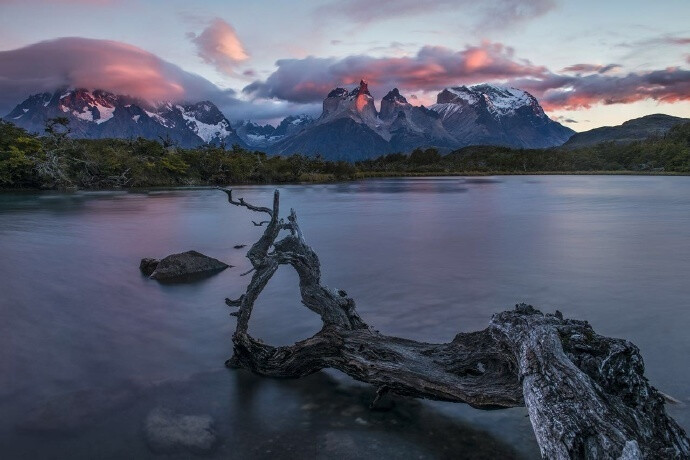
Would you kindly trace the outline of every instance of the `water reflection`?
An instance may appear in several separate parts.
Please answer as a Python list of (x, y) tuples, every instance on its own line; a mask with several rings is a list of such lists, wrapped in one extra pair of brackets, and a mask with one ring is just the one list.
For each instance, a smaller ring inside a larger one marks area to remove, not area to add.
[[(194, 189), (146, 193), (0, 194), (0, 410), (0, 450), (21, 458), (117, 458), (150, 455), (142, 438), (142, 421), (154, 406), (170, 407), (188, 413), (212, 413), (226, 442), (216, 453), (258, 458), (283, 446), (300, 447), (287, 439), (312, 440), (331, 456), (345, 446), (358, 445), (362, 455), (444, 457), (443, 447), (470, 455), (471, 440), (497, 448), (496, 457), (535, 456), (538, 450), (523, 411), (480, 412), (457, 404), (401, 402), (401, 413), (337, 415), (367, 398), (337, 377), (315, 376), (307, 382), (270, 381), (219, 369), (230, 353), (233, 322), (222, 299), (241, 295), (248, 279), (238, 276), (250, 267), (237, 244), (252, 244), (260, 233), (246, 210), (231, 207), (218, 191)], [(491, 315), (523, 300), (550, 312), (558, 307), (566, 316), (588, 319), (599, 333), (630, 339), (642, 349), (648, 376), (657, 387), (686, 403), (668, 409), (684, 427), (690, 427), (690, 371), (685, 364), (690, 345), (690, 286), (686, 280), (690, 267), (690, 178), (680, 177), (541, 176), (470, 180), (461, 177), (378, 180), (322, 185), (282, 186), (283, 209), (296, 208), (306, 237), (321, 258), (325, 283), (344, 289), (356, 299), (361, 316), (383, 333), (432, 342), (449, 341), (457, 332), (484, 329)], [(95, 406), (108, 405), (95, 395), (109, 388), (123, 389), (133, 380), (150, 389), (150, 381), (166, 381), (123, 405), (112, 405), (101, 423), (88, 423), (73, 436), (18, 432), (15, 427), (45, 401), (56, 401), (71, 393)], [(318, 317), (299, 304), (295, 273), (281, 269), (260, 298), (251, 323), (252, 333), (270, 343), (285, 344), (311, 335), (320, 327)], [(141, 257), (158, 257), (192, 248), (235, 266), (196, 284), (162, 285), (143, 277), (137, 268)], [(257, 204), (271, 203), (272, 186), (238, 186), (237, 194)], [(443, 436), (423, 432), (431, 426)], [(397, 432), (391, 419), (405, 428)]]
[[(219, 440), (212, 450), (203, 456), (213, 458), (340, 458), (345, 459), (384, 458), (422, 458), (515, 459), (523, 457), (514, 448), (484, 431), (414, 400), (388, 395), (375, 411), (367, 408), (375, 395), (373, 389), (321, 373), (299, 380), (276, 381), (257, 377), (243, 371), (234, 372), (222, 370), (197, 374), (183, 380), (144, 384), (131, 382), (106, 389), (88, 390), (57, 396), (33, 410), (15, 426), (15, 436), (24, 442), (15, 444), (3, 453), (20, 458), (60, 458), (59, 453), (70, 451), (83, 458), (101, 458), (123, 454), (130, 458), (151, 456), (143, 436), (130, 440), (125, 450), (110, 441), (105, 446), (113, 451), (91, 442), (122, 433), (124, 425), (140, 426), (151, 411), (160, 408), (183, 414), (201, 414), (211, 416)], [(191, 454), (181, 449), (178, 454), (186, 456)]]

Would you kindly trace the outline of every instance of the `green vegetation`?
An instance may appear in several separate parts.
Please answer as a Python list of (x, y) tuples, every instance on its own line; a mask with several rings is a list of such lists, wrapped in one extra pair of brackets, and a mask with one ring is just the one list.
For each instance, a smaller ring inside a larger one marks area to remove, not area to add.
[(47, 189), (135, 187), (227, 184), (240, 183), (271, 183), (309, 181), (350, 180), (356, 176), (355, 166), (344, 162), (327, 162), (318, 157), (308, 158), (298, 155), (283, 157), (268, 156), (264, 153), (248, 151), (239, 147), (207, 146), (191, 149), (182, 149), (165, 140), (157, 141), (140, 138), (133, 140), (111, 139), (91, 140), (70, 138), (67, 120), (59, 118), (48, 121), (45, 136), (40, 137), (32, 135), (10, 123), (0, 121), (0, 188), (43, 188)]
[(690, 173), (690, 123), (675, 126), (664, 136), (625, 144), (609, 142), (586, 147), (570, 148), (562, 147), (546, 149), (515, 149), (491, 146), (476, 146), (466, 147), (441, 157), (434, 149), (416, 150), (409, 155), (393, 154), (362, 162), (356, 164), (359, 171), (370, 176), (417, 174), (528, 174), (549, 172), (556, 173), (606, 172), (635, 173)]
[(139, 138), (134, 140), (110, 139), (94, 140), (72, 139), (66, 118), (48, 120), (45, 136), (35, 136), (10, 123), (0, 121), (0, 188), (45, 188), (50, 189), (209, 185), (248, 183), (310, 182), (354, 179), (358, 177), (459, 174), (507, 174), (607, 172), (634, 173), (671, 173), (690, 174), (690, 123), (676, 126), (665, 136), (627, 144), (604, 143), (589, 147), (525, 150), (485, 146), (466, 147), (444, 156), (434, 149), (418, 149), (409, 154), (392, 154), (354, 164), (326, 161), (321, 158), (296, 155), (285, 157), (269, 156), (262, 152), (245, 150), (237, 146), (205, 146), (192, 149), (179, 148), (167, 140), (156, 141)]

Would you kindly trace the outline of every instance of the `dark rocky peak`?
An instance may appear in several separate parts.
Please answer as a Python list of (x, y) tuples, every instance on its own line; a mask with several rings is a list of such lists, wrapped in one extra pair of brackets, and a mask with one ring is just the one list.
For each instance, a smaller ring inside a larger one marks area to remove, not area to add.
[(341, 98), (345, 97), (349, 94), (347, 90), (344, 88), (338, 87), (331, 91), (327, 96), (327, 98)]
[(396, 115), (412, 108), (405, 97), (401, 95), (398, 89), (394, 88), (393, 90), (389, 91), (387, 95), (382, 99), (381, 104), (380, 117), (385, 120), (387, 119), (391, 119)]
[(447, 88), (440, 92), (437, 96), (437, 104), (454, 103), (458, 103), (462, 101), (467, 102), (476, 102), (476, 94), (467, 87), (465, 86), (461, 86), (459, 87)]
[(403, 96), (399, 92), (398, 88), (394, 88), (394, 89), (388, 92), (386, 96), (381, 100), (383, 101), (387, 101), (396, 102), (404, 104), (408, 103), (407, 99)]
[(374, 104), (374, 100), (368, 89), (367, 83), (361, 79), (359, 86), (348, 92), (345, 88), (337, 88), (331, 91), (325, 100), (324, 98), (322, 116), (318, 119), (321, 121), (335, 117), (350, 116), (371, 118), (370, 123), (373, 124), (377, 114)]
[(314, 120), (311, 116), (304, 114), (296, 116), (289, 116), (282, 120), (280, 124), (276, 128), (276, 135), (284, 135), (293, 133), (314, 122)]
[(195, 119), (204, 123), (213, 124), (217, 123), (225, 119), (224, 115), (222, 113), (217, 107), (216, 105), (209, 101), (203, 101), (195, 103), (185, 103), (178, 105), (186, 117), (192, 117)]
[(368, 89), (368, 83), (364, 80), (360, 80), (360, 82), (359, 87), (356, 88), (351, 91), (349, 95), (352, 97), (356, 97), (360, 95), (366, 95), (371, 97), (371, 94)]

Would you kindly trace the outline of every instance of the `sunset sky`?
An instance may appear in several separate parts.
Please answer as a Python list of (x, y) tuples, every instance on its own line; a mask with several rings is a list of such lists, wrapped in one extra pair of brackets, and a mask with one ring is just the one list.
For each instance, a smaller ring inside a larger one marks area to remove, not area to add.
[(195, 2), (171, 0), (0, 0), (0, 111), (3, 116), (30, 94), (70, 86), (106, 89), (150, 99), (211, 99), (232, 119), (245, 118), (271, 122), (286, 115), (302, 113), (318, 114), (325, 94), (338, 84), (350, 86), (364, 77), (377, 101), (396, 85), (411, 103), (430, 105), (443, 87), (484, 82), (504, 83), (524, 89), (535, 95), (551, 117), (578, 131), (658, 112), (690, 118), (690, 0), (567, 1), (563, 0), (410, 0), (268, 1), (208, 0)]

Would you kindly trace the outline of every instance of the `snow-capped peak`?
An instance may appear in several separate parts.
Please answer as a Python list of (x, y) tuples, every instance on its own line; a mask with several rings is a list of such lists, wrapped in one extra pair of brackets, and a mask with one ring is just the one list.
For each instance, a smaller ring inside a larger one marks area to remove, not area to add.
[(155, 139), (162, 137), (169, 136), (181, 145), (190, 146), (223, 141), (233, 143), (239, 141), (229, 122), (216, 106), (210, 100), (193, 103), (178, 103), (167, 101), (149, 102), (125, 95), (120, 95), (97, 89), (93, 90), (80, 88), (61, 88), (54, 92), (39, 94), (30, 97), (16, 107), (7, 117), (26, 129), (35, 132), (42, 132), (45, 120), (59, 116), (68, 117), (74, 136), (93, 138), (112, 137), (143, 137)]
[(537, 116), (544, 117), (543, 111), (534, 97), (526, 91), (512, 87), (493, 84), (477, 84), (479, 85), (452, 87), (444, 89), (437, 97), (437, 103), (430, 108), (445, 117), (462, 110), (467, 106), (485, 106), (487, 111), (497, 116), (513, 115), (517, 109), (524, 107), (530, 107)]

